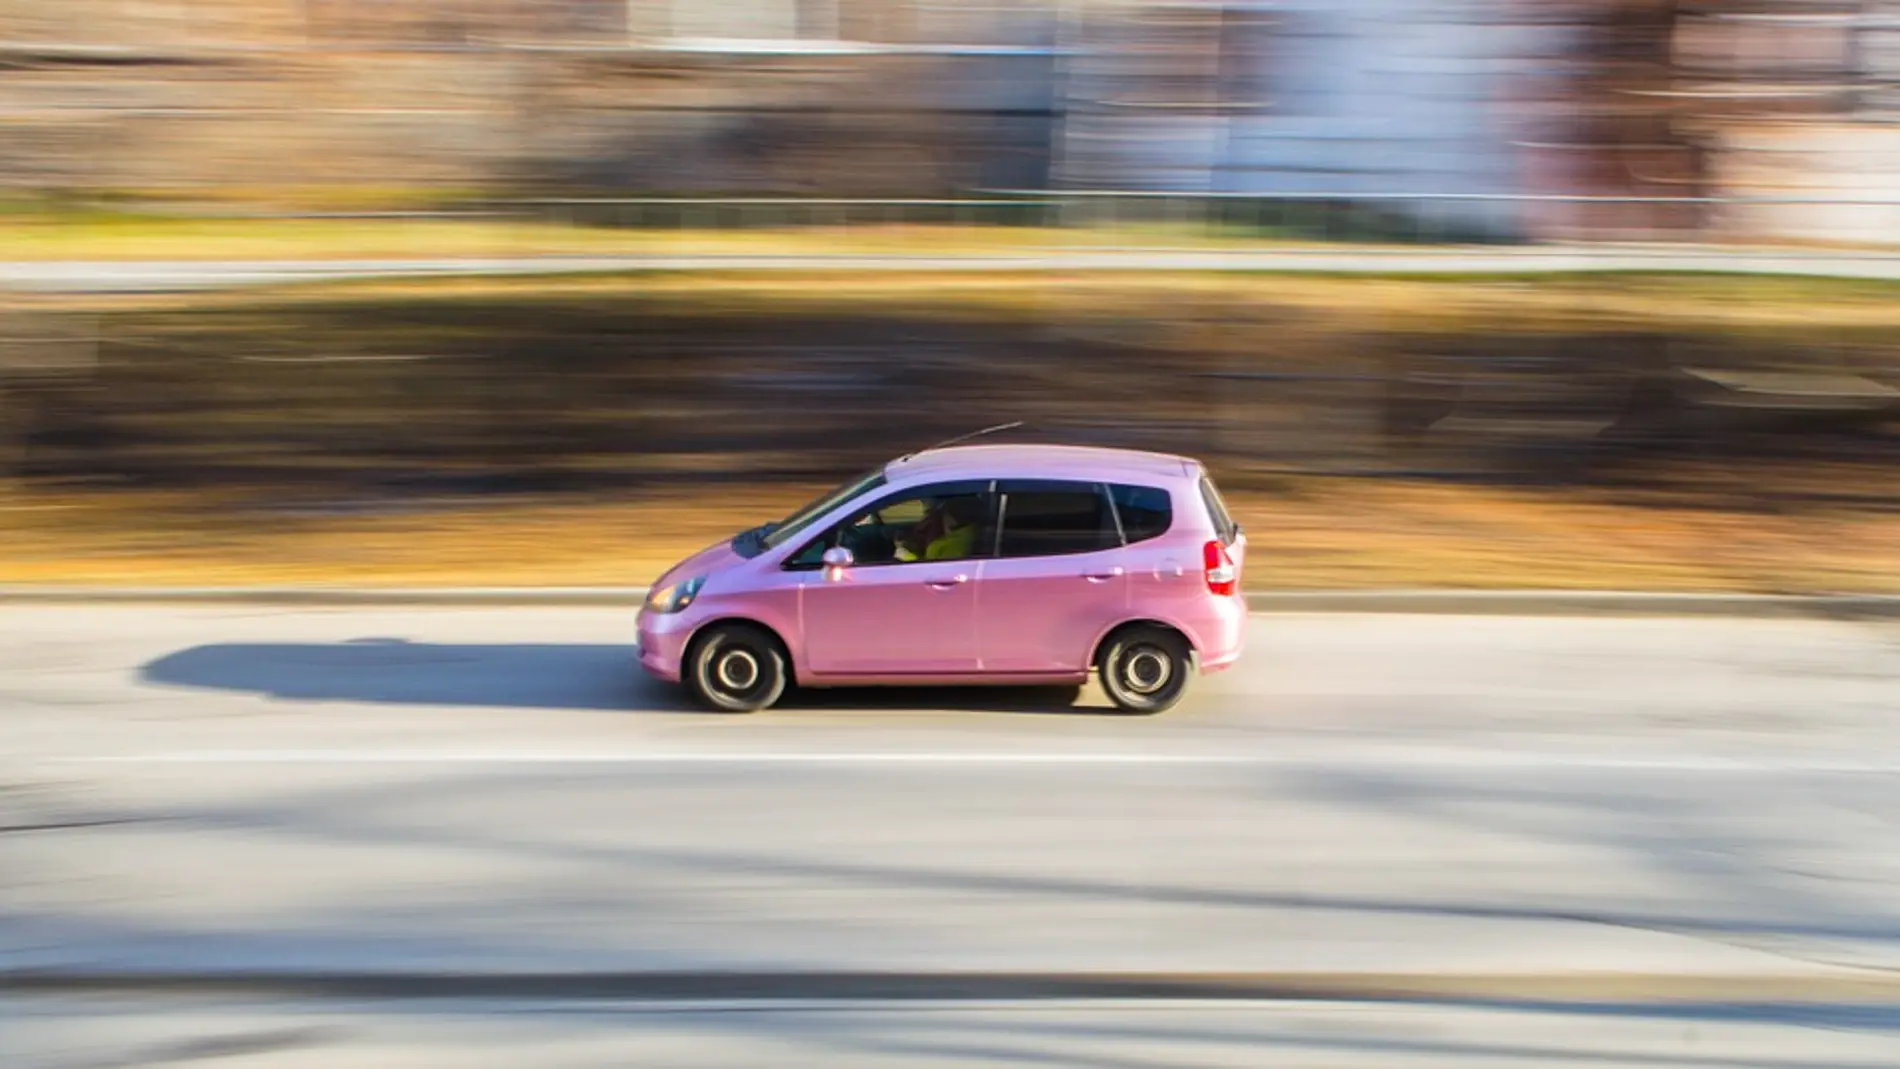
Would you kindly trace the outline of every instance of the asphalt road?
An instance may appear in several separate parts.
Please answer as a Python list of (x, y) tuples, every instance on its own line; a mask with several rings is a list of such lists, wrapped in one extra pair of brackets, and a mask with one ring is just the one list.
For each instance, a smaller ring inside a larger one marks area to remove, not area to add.
[[(0, 979), (5, 1065), (134, 1065), (234, 1042), (242, 1065), (433, 1064), (572, 1064), (743, 1064), (780, 1049), (822, 1064), (1260, 1065), (1271, 1064), (1496, 1064), (1878, 1065), (1900, 1048), (1891, 992), (1865, 1007), (1826, 994), (1833, 977), (1880, 976), (1900, 965), (1900, 631), (1894, 622), (1282, 615), (1256, 618), (1251, 658), (1180, 712), (1149, 721), (1054, 707), (1037, 692), (820, 693), (755, 718), (697, 714), (632, 669), (630, 612), (604, 609), (65, 606), (0, 610)], [(1010, 985), (1021, 974), (1137, 977), (1124, 988)], [(1277, 982), (1352, 973), (1320, 1001), (1288, 1000)], [(44, 970), (131, 1002), (31, 983), (3, 970)], [(180, 981), (251, 974), (247, 1000)], [(508, 975), (473, 1001), (405, 1001)], [(1118, 1010), (1093, 999), (1164, 993), (1186, 1000)], [(1232, 991), (1196, 989), (1195, 980), (1239, 975)]]
[(1444, 249), (1283, 249), (1252, 251), (1088, 248), (1037, 250), (995, 255), (904, 255), (900, 254), (555, 256), (349, 260), (0, 261), (0, 287), (43, 292), (146, 292), (387, 277), (465, 276), (650, 271), (898, 271), (943, 272), (1053, 271), (1057, 272), (1188, 271), (1459, 274), (1645, 271), (1777, 274), (1888, 280), (1900, 278), (1900, 255), (1880, 252), (1760, 251), (1689, 247), (1618, 247), (1535, 246)]
[(192, 1001), (54, 1001), (34, 998), (16, 1002), (0, 1047), (10, 1069), (133, 1069), (201, 1065), (239, 1069), (574, 1069), (786, 1067), (845, 1069), (1038, 1067), (1042, 1069), (1370, 1069), (1525, 1069), (1648, 1069), (1890, 1069), (1900, 1046), (1900, 1018), (1888, 1010), (1862, 1007), (1739, 1012), (1727, 1007), (1470, 1004), (1433, 1006), (1332, 1003), (1204, 1005), (733, 1006), (729, 1005), (289, 1003), (265, 1000), (209, 1005)]

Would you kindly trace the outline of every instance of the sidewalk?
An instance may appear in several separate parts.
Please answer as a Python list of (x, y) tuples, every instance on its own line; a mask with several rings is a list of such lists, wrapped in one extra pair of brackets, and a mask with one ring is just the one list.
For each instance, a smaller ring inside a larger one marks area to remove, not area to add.
[(834, 271), (979, 272), (1050, 271), (1075, 272), (1249, 272), (1367, 274), (1536, 274), (1590, 272), (1668, 272), (1784, 275), (1900, 281), (1900, 253), (1817, 250), (1735, 250), (1705, 247), (1548, 246), (1459, 248), (1322, 247), (1247, 251), (1088, 247), (1088, 245), (963, 254), (659, 254), (325, 260), (123, 261), (0, 261), (0, 286), (39, 292), (143, 292), (378, 278), (576, 274), (645, 271), (694, 272)]

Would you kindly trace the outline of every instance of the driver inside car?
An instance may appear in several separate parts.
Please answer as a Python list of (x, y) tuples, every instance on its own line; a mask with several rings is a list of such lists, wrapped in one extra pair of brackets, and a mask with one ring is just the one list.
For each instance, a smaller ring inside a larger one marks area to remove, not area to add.
[(940, 500), (899, 543), (896, 550), (896, 559), (900, 561), (919, 561), (957, 560), (971, 556), (976, 547), (977, 522), (981, 508), (980, 500), (973, 496), (961, 496)]

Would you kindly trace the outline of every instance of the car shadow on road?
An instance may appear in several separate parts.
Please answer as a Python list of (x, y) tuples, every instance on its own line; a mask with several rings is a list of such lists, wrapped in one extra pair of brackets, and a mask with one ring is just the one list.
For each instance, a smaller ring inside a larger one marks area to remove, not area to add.
[[(697, 711), (680, 688), (650, 679), (638, 666), (633, 646), (604, 644), (431, 644), (384, 638), (366, 638), (338, 643), (230, 643), (198, 646), (171, 653), (141, 667), (140, 680), (158, 685), (250, 693), (287, 701), (661, 713), (688, 713)], [(895, 709), (1038, 713), (1069, 712), (1071, 694), (1060, 688), (1010, 687), (1006, 688), (889, 688), (801, 691), (788, 695), (784, 708), (800, 711)]]
[(605, 644), (436, 644), (377, 637), (337, 643), (234, 643), (203, 645), (174, 652), (142, 666), (141, 680), (162, 685), (250, 693), (288, 701), (361, 703), (453, 707), (490, 707), (681, 713), (689, 708), (682, 694), (645, 676), (637, 664), (633, 646)]

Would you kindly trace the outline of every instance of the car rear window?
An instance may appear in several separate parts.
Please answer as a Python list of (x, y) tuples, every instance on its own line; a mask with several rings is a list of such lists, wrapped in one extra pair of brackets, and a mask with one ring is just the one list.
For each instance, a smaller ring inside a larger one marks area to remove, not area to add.
[(1238, 535), (1238, 527), (1231, 517), (1220, 494), (1211, 477), (1204, 473), (1199, 481), (1200, 491), (1210, 519), (1218, 536), (1224, 545), (1233, 545)]
[(1126, 542), (1132, 544), (1160, 537), (1171, 528), (1173, 520), (1171, 495), (1164, 489), (1144, 486), (1117, 484), (1110, 486), (1110, 495), (1118, 514)]

